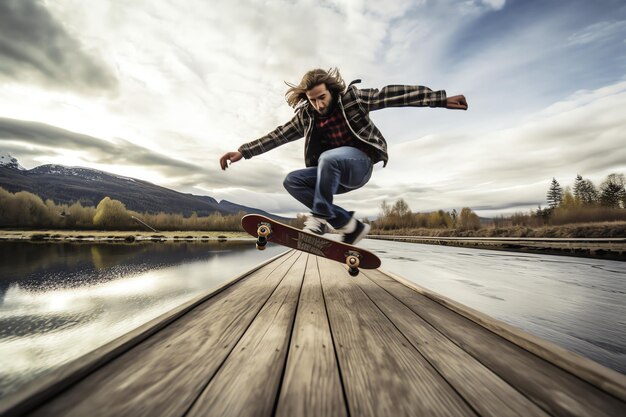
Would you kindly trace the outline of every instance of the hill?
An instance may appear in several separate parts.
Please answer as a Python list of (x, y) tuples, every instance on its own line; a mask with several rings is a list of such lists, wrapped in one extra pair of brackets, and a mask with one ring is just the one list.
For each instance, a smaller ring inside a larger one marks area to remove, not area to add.
[(50, 199), (59, 204), (69, 204), (79, 201), (84, 206), (95, 206), (106, 196), (122, 202), (129, 209), (139, 212), (156, 213), (161, 212), (182, 214), (188, 216), (195, 212), (200, 216), (206, 216), (216, 212), (225, 215), (231, 215), (242, 211), (267, 215), (283, 222), (286, 218), (273, 215), (256, 208), (244, 206), (224, 200), (219, 202), (213, 197), (182, 193), (141, 180), (117, 175), (99, 170), (77, 167), (68, 167), (61, 165), (44, 165), (28, 170), (20, 166), (16, 159), (8, 155), (1, 155), (0, 160), (0, 186), (10, 192), (28, 191), (39, 196), (44, 200)]

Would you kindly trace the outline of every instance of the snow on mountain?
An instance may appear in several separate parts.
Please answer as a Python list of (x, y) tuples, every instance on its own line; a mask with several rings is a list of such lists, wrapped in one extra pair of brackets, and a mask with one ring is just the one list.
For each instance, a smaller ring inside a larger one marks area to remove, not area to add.
[(80, 177), (87, 180), (94, 181), (101, 181), (107, 178), (117, 178), (117, 179), (129, 182), (136, 182), (136, 180), (132, 178), (113, 174), (95, 169), (80, 167), (70, 167), (54, 164), (46, 164), (33, 168), (30, 172), (37, 174), (41, 174), (65, 176), (73, 176)]
[(27, 170), (19, 164), (16, 158), (12, 157), (10, 154), (6, 153), (0, 152), (0, 166), (4, 166), (15, 169), (22, 170)]

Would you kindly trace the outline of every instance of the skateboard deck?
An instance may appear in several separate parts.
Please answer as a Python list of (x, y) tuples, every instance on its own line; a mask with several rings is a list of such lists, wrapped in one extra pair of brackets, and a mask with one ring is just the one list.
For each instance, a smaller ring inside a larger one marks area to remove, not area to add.
[(370, 269), (377, 269), (381, 263), (380, 259), (373, 253), (364, 249), (333, 240), (286, 225), (264, 216), (255, 214), (244, 215), (241, 221), (242, 225), (246, 232), (257, 238), (257, 249), (263, 250), (267, 243), (271, 242), (333, 260), (347, 265), (350, 275), (357, 276), (359, 268)]

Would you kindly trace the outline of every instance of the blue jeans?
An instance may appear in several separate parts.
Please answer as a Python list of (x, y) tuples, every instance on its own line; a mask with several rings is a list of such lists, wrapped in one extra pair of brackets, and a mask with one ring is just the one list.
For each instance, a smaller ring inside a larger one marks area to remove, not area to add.
[(321, 154), (317, 166), (294, 171), (288, 174), (284, 181), (284, 187), (293, 197), (310, 209), (312, 214), (318, 217), (326, 219), (334, 228), (342, 227), (348, 223), (353, 214), (338, 206), (333, 204), (333, 196), (351, 191), (360, 188), (368, 182), (372, 174), (373, 166), (370, 158), (362, 151), (353, 147), (345, 146), (326, 151)]

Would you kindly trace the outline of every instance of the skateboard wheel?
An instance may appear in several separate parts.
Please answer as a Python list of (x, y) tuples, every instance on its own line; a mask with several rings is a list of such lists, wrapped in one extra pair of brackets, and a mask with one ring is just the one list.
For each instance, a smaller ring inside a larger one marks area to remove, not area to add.
[(360, 263), (359, 258), (353, 255), (351, 255), (346, 258), (346, 262), (349, 268), (355, 269), (359, 267)]
[(262, 225), (258, 227), (257, 232), (258, 236), (261, 237), (267, 237), (270, 233), (271, 231), (269, 227), (265, 225)]
[(355, 277), (359, 274), (359, 269), (357, 268), (349, 268), (349, 272), (350, 276)]
[(266, 246), (266, 242), (264, 243), (257, 242), (256, 244), (256, 248), (259, 250), (265, 250)]

